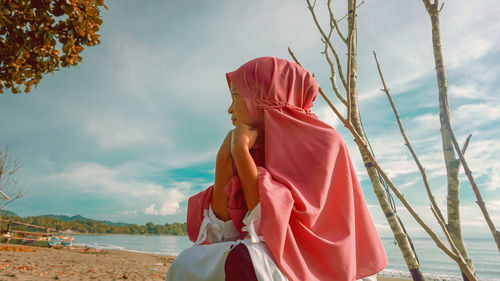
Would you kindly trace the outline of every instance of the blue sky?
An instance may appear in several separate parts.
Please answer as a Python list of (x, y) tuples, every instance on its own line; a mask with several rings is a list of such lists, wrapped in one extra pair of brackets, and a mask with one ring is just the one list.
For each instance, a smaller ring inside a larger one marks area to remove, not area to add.
[[(187, 198), (210, 185), (213, 180), (215, 154), (226, 133), (232, 126), (227, 111), (230, 100), (224, 74), (256, 56), (274, 56), (290, 59), (286, 48), (290, 46), (308, 70), (313, 73), (322, 87), (329, 92), (328, 68), (321, 54), (322, 44), (304, 1), (140, 1), (122, 0), (106, 2), (110, 10), (104, 11), (100, 45), (85, 50), (79, 66), (46, 76), (38, 87), (29, 94), (0, 96), (0, 147), (9, 146), (10, 155), (27, 163), (17, 177), (18, 185), (30, 193), (6, 208), (24, 216), (53, 213), (135, 223), (185, 221)], [(431, 225), (435, 226), (419, 173), (404, 145), (388, 103), (380, 90), (381, 86), (371, 50), (377, 51), (384, 73), (409, 135), (427, 170), (438, 202), (444, 209), (446, 204), (445, 174), (440, 145), (437, 97), (429, 19), (421, 1), (369, 0), (358, 11), (358, 77), (361, 114), (366, 132), (377, 157), (413, 205)], [(500, 5), (492, 0), (476, 2), (458, 0), (446, 2), (442, 14), (442, 34), (448, 78), (452, 121), (461, 143), (470, 132), (473, 136), (466, 154), (496, 226), (500, 226), (500, 125), (500, 96), (498, 91), (500, 82), (500, 40), (497, 35), (500, 28)], [(319, 117), (340, 131), (348, 144), (372, 215), (382, 236), (390, 233), (380, 210), (352, 139), (319, 97), (313, 109)], [(465, 235), (487, 236), (488, 232), (466, 179), (462, 174), (462, 215)], [(401, 207), (397, 209), (411, 234), (423, 235), (420, 229)], [(344, 1), (336, 1), (337, 16), (345, 13)], [(325, 1), (318, 1), (317, 6), (323, 9)], [(325, 13), (320, 13), (324, 24)]]

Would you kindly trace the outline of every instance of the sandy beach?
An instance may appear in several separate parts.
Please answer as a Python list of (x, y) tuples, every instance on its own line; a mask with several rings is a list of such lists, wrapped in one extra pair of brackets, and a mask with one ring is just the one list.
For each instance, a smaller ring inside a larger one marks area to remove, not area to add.
[[(89, 251), (83, 251), (83, 249), (56, 249), (0, 244), (0, 281), (17, 280), (164, 280), (169, 266), (174, 261), (175, 257), (162, 255), (149, 254), (115, 250)], [(404, 281), (404, 279), (378, 278), (379, 281)]]
[(168, 267), (173, 262), (174, 257), (114, 250), (103, 250), (99, 252), (78, 251), (74, 251), (67, 249), (56, 249), (22, 246), (7, 246), (0, 244), (0, 281), (9, 280), (164, 280)]

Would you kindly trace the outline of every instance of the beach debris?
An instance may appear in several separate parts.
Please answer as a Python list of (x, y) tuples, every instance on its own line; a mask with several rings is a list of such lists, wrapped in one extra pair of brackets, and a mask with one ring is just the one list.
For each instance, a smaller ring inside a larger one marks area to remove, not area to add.
[(158, 271), (158, 268), (152, 267), (153, 268), (149, 268), (149, 271)]
[(20, 265), (17, 267), (13, 268), (13, 270), (19, 270), (20, 272), (25, 271), (31, 271), (35, 270), (31, 267)]
[(97, 248), (92, 248), (84, 246), (83, 247), (79, 246), (73, 246), (69, 247), (61, 248), (68, 251), (69, 251), (81, 253), (100, 253), (101, 251), (101, 249)]
[[(55, 233), (50, 233), (56, 231), (56, 229), (26, 223), (7, 219), (0, 218), (0, 223), (8, 224), (5, 230), (0, 227), (0, 243), (17, 244), (35, 246), (58, 248), (67, 247), (71, 247), (75, 237), (62, 235)], [(35, 229), (35, 231), (16, 230), (11, 228), (20, 226), (31, 229)]]
[(37, 250), (36, 248), (24, 246), (10, 245), (1, 245), (0, 247), (0, 251), (13, 252), (36, 252)]

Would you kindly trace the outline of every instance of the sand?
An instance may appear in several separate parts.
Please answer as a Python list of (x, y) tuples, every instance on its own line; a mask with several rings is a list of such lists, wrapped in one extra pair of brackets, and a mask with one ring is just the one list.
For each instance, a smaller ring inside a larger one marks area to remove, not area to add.
[(22, 246), (7, 246), (10, 248), (5, 250), (5, 245), (0, 245), (0, 280), (114, 280), (164, 280), (169, 266), (173, 261), (175, 257), (113, 250), (103, 250), (99, 252), (92, 252), (63, 249), (56, 249)]
[[(115, 250), (103, 250), (99, 252), (91, 251), (85, 251), (81, 248), (75, 249), (56, 249), (0, 244), (0, 281), (19, 280), (164, 280), (169, 266), (176, 257)], [(378, 278), (379, 281), (405, 281), (404, 279), (384, 278)]]

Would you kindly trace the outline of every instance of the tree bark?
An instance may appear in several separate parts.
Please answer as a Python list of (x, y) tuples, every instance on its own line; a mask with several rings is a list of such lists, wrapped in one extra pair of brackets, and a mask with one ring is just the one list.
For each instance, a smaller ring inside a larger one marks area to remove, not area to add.
[[(450, 111), (448, 101), (448, 88), (444, 60), (442, 49), (440, 30), (440, 22), (438, 4), (437, 0), (433, 5), (428, 1), (423, 1), (430, 16), (432, 27), (432, 40), (435, 63), (435, 67), (439, 96), (439, 106), (440, 112), (439, 116), (441, 129), (442, 147), (447, 173), (447, 205), (448, 221), (446, 226), (454, 243), (458, 249), (471, 270), (474, 271), (472, 261), (467, 253), (461, 230), (460, 211), (460, 201), (459, 197), (460, 193), (458, 176), (459, 176), (460, 163), (456, 156), (450, 137), (446, 127), (446, 118), (450, 116)], [(462, 274), (465, 280), (469, 280)]]
[[(409, 238), (405, 232), (396, 213), (391, 206), (384, 188), (381, 182), (378, 172), (372, 164), (369, 157), (357, 141), (359, 150), (376, 196), (395, 238), (412, 277), (413, 281), (418, 281), (425, 280), (423, 275), (420, 269), (420, 265), (415, 252), (410, 243)], [(355, 14), (355, 0), (348, 0), (349, 13), (348, 14), (348, 33), (350, 36), (348, 44), (351, 44), (348, 61), (350, 60), (348, 73), (351, 74), (347, 78), (349, 84), (349, 88), (348, 96), (350, 109), (346, 110), (350, 113), (350, 118), (353, 126), (361, 138), (366, 142), (366, 137), (363, 130), (359, 112), (357, 94), (357, 60), (355, 22), (354, 14)]]

